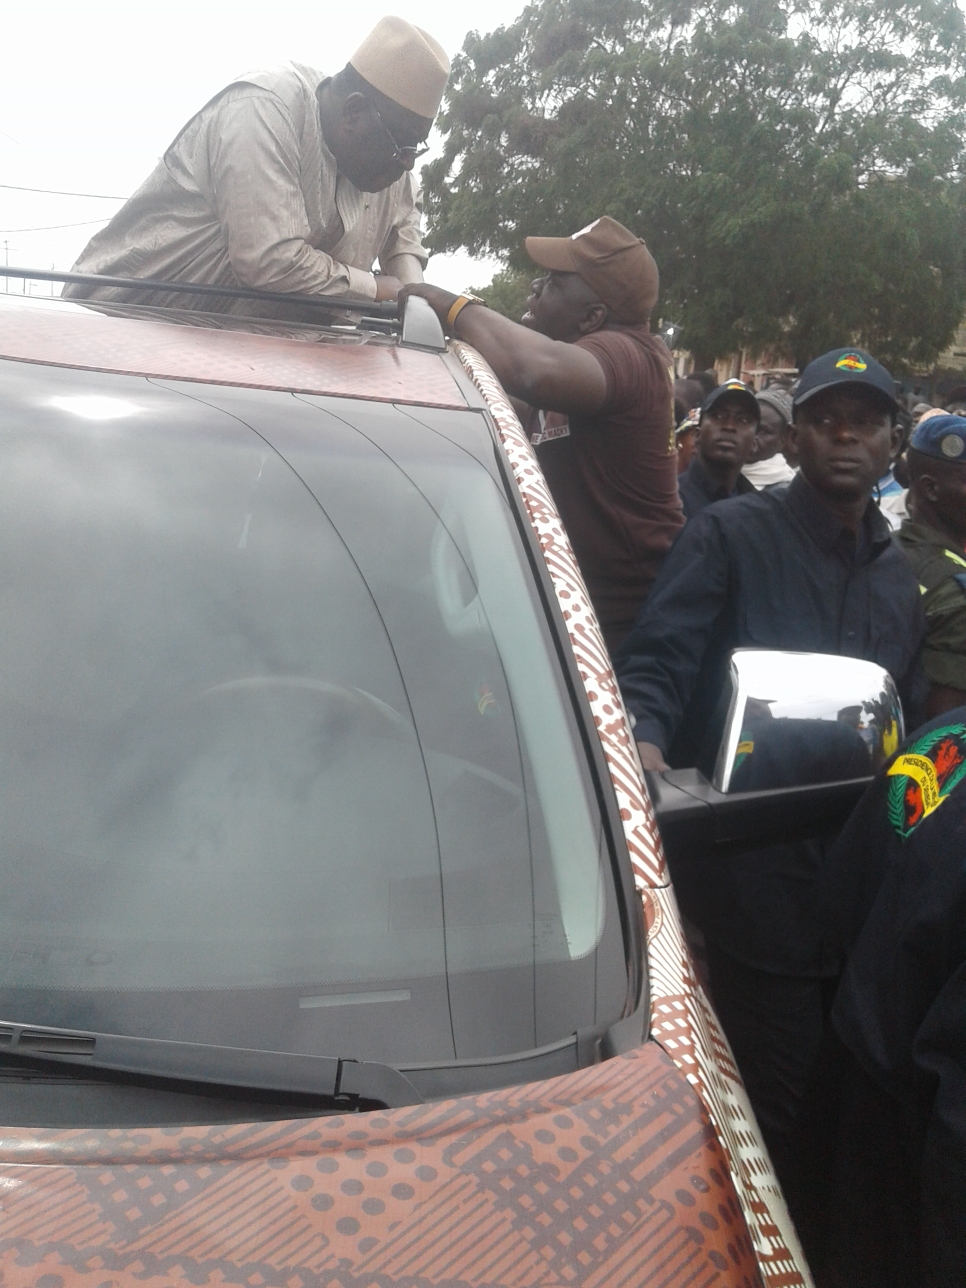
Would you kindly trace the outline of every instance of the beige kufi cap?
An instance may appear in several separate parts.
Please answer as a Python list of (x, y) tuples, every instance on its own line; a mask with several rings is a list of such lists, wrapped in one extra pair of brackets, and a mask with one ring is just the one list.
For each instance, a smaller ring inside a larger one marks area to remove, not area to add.
[(432, 119), (436, 116), (450, 71), (450, 62), (444, 50), (435, 39), (423, 30), (398, 17), (386, 16), (376, 25), (349, 60), (350, 64), (368, 83), (402, 107), (424, 118)]

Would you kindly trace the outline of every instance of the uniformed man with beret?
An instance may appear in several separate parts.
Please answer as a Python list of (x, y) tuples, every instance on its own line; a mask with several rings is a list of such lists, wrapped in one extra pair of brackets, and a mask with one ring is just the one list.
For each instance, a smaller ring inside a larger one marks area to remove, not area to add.
[[(74, 272), (323, 295), (394, 299), (404, 282), (420, 282), (427, 258), (421, 242), (414, 163), (422, 153), (448, 78), (449, 60), (440, 45), (426, 32), (395, 16), (379, 21), (343, 69), (331, 78), (297, 62), (250, 73), (223, 89), (186, 124), (147, 179), (102, 231), (92, 239), (74, 266)], [(285, 312), (288, 306), (270, 307), (247, 300), (73, 285), (66, 287), (65, 296), (227, 312)], [(377, 258), (383, 273), (371, 272)]]
[(907, 505), (910, 513), (897, 537), (916, 570), (928, 625), (928, 634), (922, 662), (931, 686), (926, 713), (932, 716), (966, 703), (966, 418), (941, 414), (921, 421), (913, 432), (906, 458), (910, 481)]

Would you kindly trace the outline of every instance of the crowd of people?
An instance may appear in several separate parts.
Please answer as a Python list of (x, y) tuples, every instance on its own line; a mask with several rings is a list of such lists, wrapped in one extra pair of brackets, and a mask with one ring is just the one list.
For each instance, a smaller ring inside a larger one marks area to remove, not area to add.
[[(872, 355), (850, 344), (818, 356), (785, 391), (702, 374), (676, 381), (670, 356), (647, 326), (658, 288), (658, 270), (643, 241), (605, 215), (567, 238), (527, 238), (526, 248), (540, 270), (520, 324), (427, 283), (404, 288), (427, 298), (445, 325), (484, 354), (515, 401), (570, 536), (615, 666), (645, 771), (698, 767), (710, 774), (725, 723), (730, 655), (739, 647), (833, 654), (876, 662), (894, 679), (912, 738), (892, 755), (845, 833), (729, 850), (671, 865), (677, 895), (707, 966), (710, 990), (820, 1288), (950, 1288), (966, 1281), (966, 655), (966, 418), (921, 405), (912, 416), (892, 376)], [(857, 776), (862, 769), (828, 756), (829, 777)]]
[[(729, 655), (741, 646), (844, 655), (881, 664), (898, 685), (911, 738), (894, 753), (842, 835), (745, 849), (674, 873), (680, 901), (707, 959), (709, 986), (820, 1285), (966, 1285), (966, 574), (966, 419), (939, 408), (907, 405), (888, 370), (849, 340), (806, 365), (793, 384), (761, 389), (705, 371), (676, 379), (672, 356), (649, 326), (659, 293), (659, 269), (642, 239), (605, 214), (569, 237), (528, 236), (525, 247), (539, 271), (520, 322), (425, 282), (418, 193), (413, 175), (447, 83), (449, 60), (431, 35), (398, 18), (385, 18), (341, 71), (330, 77), (298, 64), (247, 75), (224, 89), (186, 125), (148, 178), (74, 266), (90, 273), (379, 300), (423, 295), (449, 333), (476, 346), (514, 400), (563, 519), (615, 665), (645, 771), (708, 765), (720, 738)], [(68, 295), (191, 307), (181, 295), (77, 283)], [(252, 311), (252, 301), (198, 299), (196, 308)]]

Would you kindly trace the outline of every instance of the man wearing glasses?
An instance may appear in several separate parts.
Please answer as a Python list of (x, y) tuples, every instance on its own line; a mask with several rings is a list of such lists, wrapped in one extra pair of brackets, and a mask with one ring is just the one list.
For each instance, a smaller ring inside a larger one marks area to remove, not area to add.
[[(74, 272), (323, 295), (394, 299), (403, 283), (420, 281), (427, 257), (421, 244), (414, 165), (421, 155), (447, 81), (450, 60), (429, 34), (397, 17), (382, 18), (342, 70), (330, 78), (298, 63), (247, 75), (219, 92), (181, 131), (149, 177), (78, 258)], [(66, 287), (64, 295), (213, 311), (299, 317), (297, 307), (245, 300), (76, 285)], [(382, 272), (371, 272), (377, 258)]]

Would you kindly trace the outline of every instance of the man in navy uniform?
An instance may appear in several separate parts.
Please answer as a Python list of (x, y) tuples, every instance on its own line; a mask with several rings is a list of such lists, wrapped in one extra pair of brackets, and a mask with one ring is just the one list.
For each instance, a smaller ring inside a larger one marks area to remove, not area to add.
[(824, 888), (847, 964), (832, 1010), (832, 1030), (801, 1123), (801, 1146), (811, 1163), (811, 1205), (796, 1220), (820, 1288), (961, 1288), (966, 1282), (966, 793), (966, 706), (959, 706), (916, 731), (877, 777), (827, 857)]
[[(809, 651), (863, 658), (887, 668), (897, 684), (910, 725), (919, 720), (926, 688), (918, 660), (926, 629), (916, 576), (871, 497), (898, 443), (896, 388), (888, 372), (867, 353), (840, 348), (806, 366), (794, 397), (792, 434), (802, 471), (786, 489), (748, 495), (709, 505), (687, 524), (672, 549), (621, 653), (618, 674), (645, 770), (698, 765), (710, 771), (722, 730), (730, 654), (737, 647)], [(817, 887), (824, 846), (817, 840), (708, 857), (672, 871), (683, 910), (704, 934), (714, 1001), (780, 1176), (788, 1177), (795, 1164), (790, 1135), (822, 1040), (828, 991), (841, 963), (828, 945), (827, 924)]]
[(735, 378), (717, 386), (704, 401), (700, 410), (696, 451), (687, 470), (679, 476), (679, 489), (686, 519), (690, 520), (702, 509), (716, 501), (752, 492), (755, 486), (742, 474), (743, 467), (753, 454), (760, 417), (759, 405), (752, 390)]

